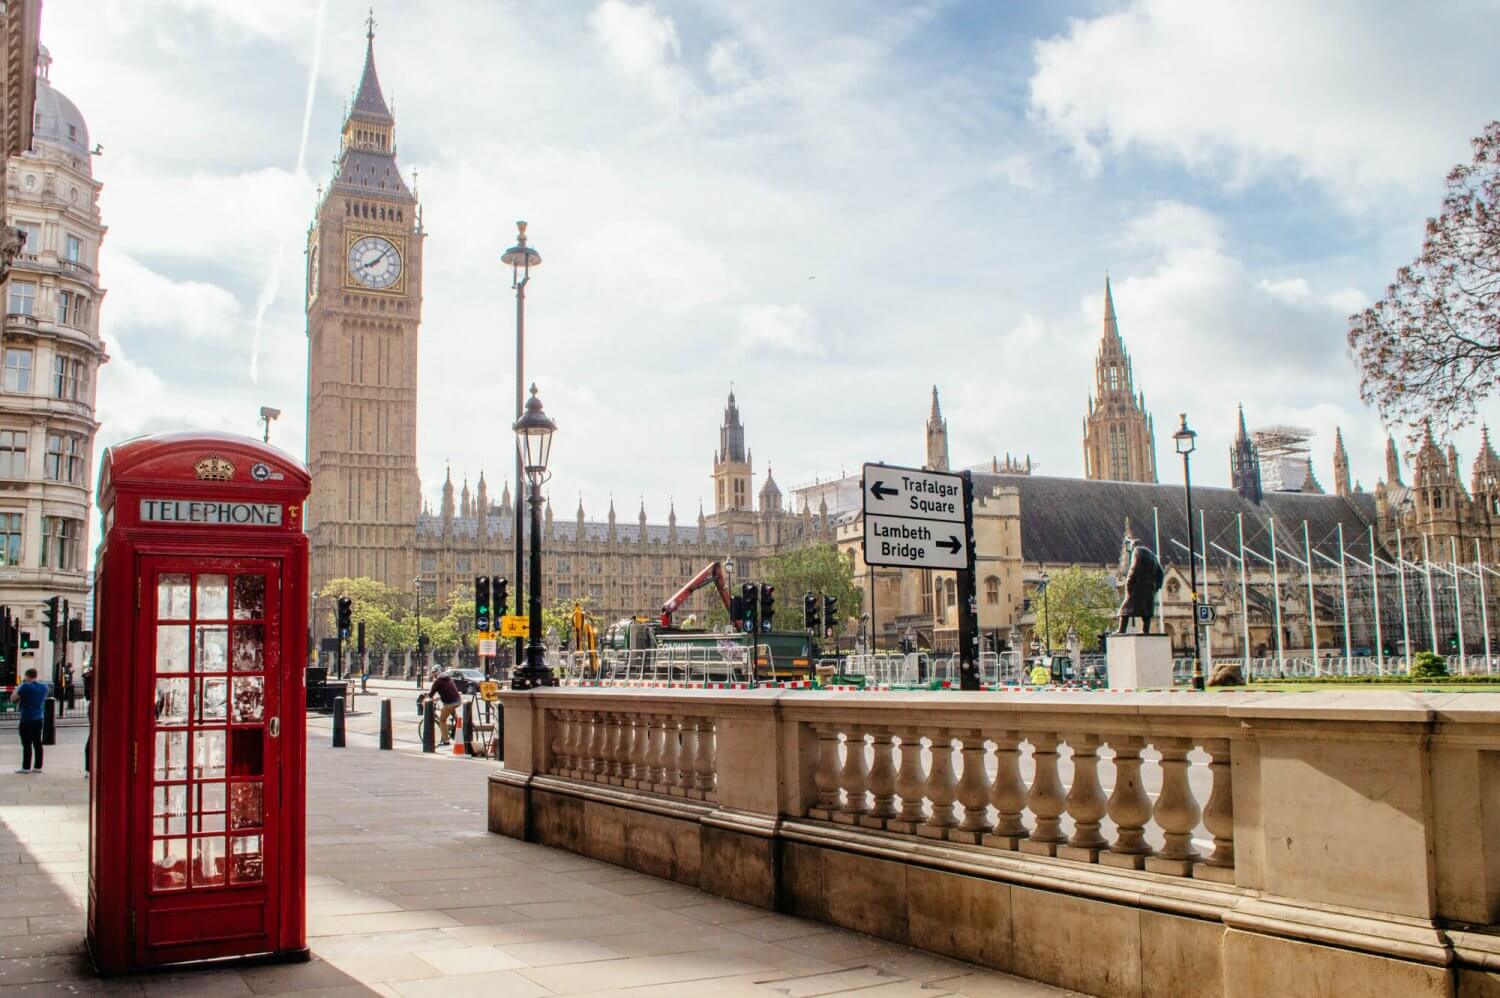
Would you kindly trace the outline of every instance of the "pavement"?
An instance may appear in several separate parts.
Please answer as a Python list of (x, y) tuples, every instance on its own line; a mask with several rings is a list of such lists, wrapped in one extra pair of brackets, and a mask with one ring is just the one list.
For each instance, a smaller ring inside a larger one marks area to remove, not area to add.
[(328, 717), (310, 717), (308, 880), (309, 941), (314, 957), (311, 963), (166, 972), (103, 980), (92, 976), (83, 953), (88, 787), (82, 773), (83, 729), (60, 729), (43, 776), (15, 776), (20, 745), (13, 735), (0, 742), (0, 997), (67, 994), (384, 996), (453, 998), (479, 993), (512, 996), (619, 994), (660, 996), (827, 995), (1013, 998), (1070, 993), (829, 926), (719, 899), (683, 886), (557, 850), (490, 834), (485, 829), (486, 761), (419, 752), (413, 697), (392, 692), (397, 748), (383, 753), (376, 748), (376, 710), (350, 718), (347, 749), (332, 749)]

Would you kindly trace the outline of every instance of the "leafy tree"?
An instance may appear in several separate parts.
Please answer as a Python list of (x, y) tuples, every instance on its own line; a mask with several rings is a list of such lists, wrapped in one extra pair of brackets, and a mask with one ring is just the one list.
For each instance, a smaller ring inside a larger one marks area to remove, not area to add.
[(1423, 651), (1416, 654), (1413, 659), (1410, 671), (1411, 678), (1436, 678), (1448, 675), (1446, 661), (1440, 656), (1430, 651)]
[[(835, 633), (841, 633), (849, 620), (859, 618), (863, 595), (854, 580), (852, 560), (845, 558), (832, 543), (820, 543), (784, 551), (765, 560), (760, 567), (764, 580), (776, 588), (778, 620), (783, 616), (796, 622), (779, 626), (778, 630), (800, 630), (802, 622), (802, 600), (805, 593), (810, 592), (819, 597), (830, 595), (836, 597), (840, 621)], [(715, 607), (719, 620), (728, 621), (720, 605)], [(716, 612), (710, 611), (708, 618), (710, 625), (716, 620)]]
[(576, 648), (573, 631), (574, 607), (575, 603), (582, 602), (586, 619), (600, 632), (603, 628), (600, 616), (593, 608), (592, 597), (583, 597), (579, 599), (567, 598), (558, 598), (550, 606), (544, 605), (542, 611), (544, 636), (547, 629), (554, 629), (560, 641), (572, 648)]
[(1104, 573), (1086, 571), (1075, 566), (1051, 575), (1044, 598), (1041, 593), (1033, 596), (1033, 607), (1036, 611), (1037, 631), (1055, 649), (1066, 648), (1066, 636), (1070, 627), (1077, 633), (1082, 649), (1093, 649), (1115, 618), (1115, 609), (1118, 603), (1115, 587)]
[(360, 622), (365, 624), (367, 646), (371, 648), (402, 649), (413, 647), (415, 642), (415, 627), (410, 615), (411, 598), (406, 594), (368, 577), (348, 578), (331, 579), (321, 590), (317, 604), (319, 615), (317, 629), (320, 634), (333, 635), (336, 628), (336, 604), (339, 597), (351, 598), (351, 621), (356, 631)]
[(1493, 392), (1500, 375), (1500, 121), (1494, 121), (1473, 142), (1473, 163), (1456, 165), (1450, 173), (1440, 215), (1428, 220), (1421, 251), (1415, 261), (1399, 269), (1385, 296), (1371, 307), (1350, 317), (1347, 338), (1361, 375), (1361, 395), (1389, 423), (1400, 423), (1413, 429), (1434, 415), (1440, 425), (1461, 426), (1473, 421), (1479, 404)]

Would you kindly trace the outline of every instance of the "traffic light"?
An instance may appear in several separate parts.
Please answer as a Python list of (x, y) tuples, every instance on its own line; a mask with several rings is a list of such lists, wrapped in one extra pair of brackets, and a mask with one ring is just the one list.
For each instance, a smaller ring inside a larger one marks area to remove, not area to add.
[(424, 634), (419, 635), (417, 643), (419, 655), (424, 654), (429, 643), (428, 635)]
[(55, 643), (57, 639), (58, 627), (60, 617), (61, 597), (53, 596), (44, 601), (44, 621), (49, 640)]
[(25, 650), (35, 650), (39, 648), (39, 644), (28, 630), (21, 630), (19, 638), (19, 648)]
[(767, 633), (771, 630), (774, 613), (774, 586), (762, 583), (759, 588), (759, 618), (758, 622), (762, 631)]
[(837, 630), (837, 597), (832, 595), (824, 595), (822, 599), (823, 623), (825, 631), (825, 636), (831, 636)]
[(339, 638), (344, 639), (350, 635), (352, 623), (352, 599), (348, 597), (340, 597), (337, 601), (337, 630)]
[(817, 597), (809, 591), (804, 594), (804, 629), (811, 631), (817, 630), (819, 623), (819, 609)]
[(486, 575), (475, 576), (474, 584), (475, 598), (475, 630), (481, 632), (489, 632), (491, 628), (491, 578)]
[(734, 627), (738, 628), (742, 628), (742, 624), (744, 613), (743, 601), (741, 596), (736, 594), (730, 597), (729, 616)]
[(508, 580), (497, 576), (492, 578), (491, 593), (492, 619), (497, 622), (499, 618), (509, 613), (508, 588)]
[(759, 601), (757, 586), (753, 583), (743, 583), (741, 590), (741, 596), (742, 612), (741, 625), (746, 632), (754, 632), (759, 627), (757, 622)]
[(1454, 652), (1458, 652), (1458, 638), (1456, 632), (1451, 632), (1448, 645), (1450, 651)]

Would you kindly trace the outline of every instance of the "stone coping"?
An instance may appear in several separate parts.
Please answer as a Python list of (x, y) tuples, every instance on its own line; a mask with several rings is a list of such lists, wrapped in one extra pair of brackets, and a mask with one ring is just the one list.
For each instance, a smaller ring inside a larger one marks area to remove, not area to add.
[(651, 709), (705, 711), (711, 706), (714, 714), (757, 713), (771, 707), (788, 718), (810, 720), (849, 708), (864, 714), (952, 713), (951, 727), (963, 726), (962, 715), (999, 712), (1139, 716), (1143, 715), (1254, 720), (1299, 720), (1500, 725), (1500, 693), (1466, 693), (1332, 690), (1301, 693), (1253, 692), (1142, 692), (1124, 693), (1057, 691), (986, 692), (936, 691), (890, 692), (835, 692), (771, 689), (745, 691), (641, 688), (619, 689), (573, 687), (501, 692), (502, 702), (524, 702), (517, 698), (532, 698), (546, 705), (580, 702), (625, 710), (651, 704)]

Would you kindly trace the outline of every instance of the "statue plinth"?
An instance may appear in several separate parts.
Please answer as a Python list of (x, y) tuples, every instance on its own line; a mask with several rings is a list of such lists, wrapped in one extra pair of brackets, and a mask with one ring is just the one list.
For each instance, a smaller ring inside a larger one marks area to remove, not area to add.
[(1173, 684), (1171, 642), (1166, 634), (1109, 634), (1106, 640), (1106, 659), (1109, 689), (1155, 689), (1170, 688)]

